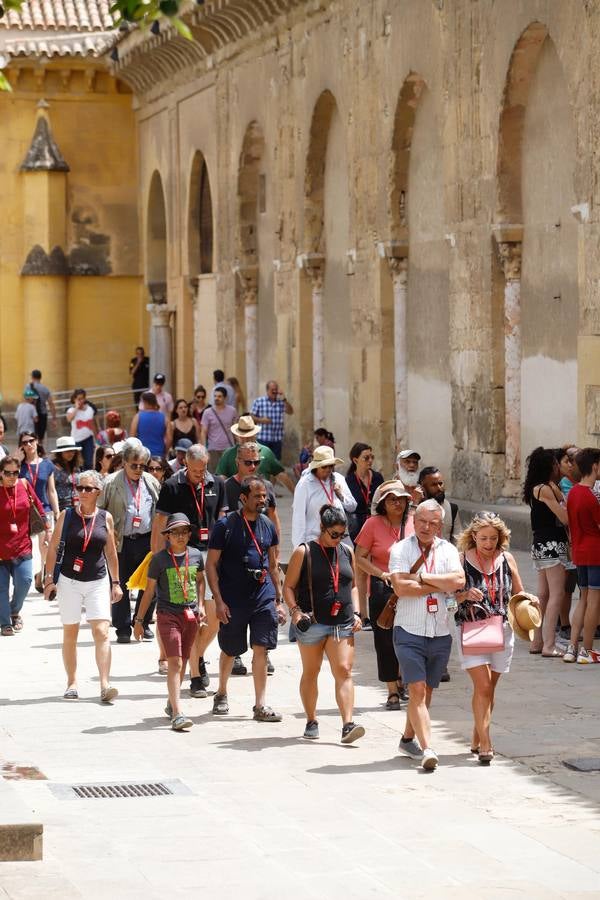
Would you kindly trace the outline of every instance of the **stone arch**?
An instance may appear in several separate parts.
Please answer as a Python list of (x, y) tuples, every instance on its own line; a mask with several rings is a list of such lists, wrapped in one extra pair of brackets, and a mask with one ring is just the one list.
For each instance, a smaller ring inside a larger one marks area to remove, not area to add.
[(239, 163), (238, 180), (239, 228), (238, 235), (238, 253), (240, 265), (244, 267), (257, 266), (259, 253), (258, 242), (258, 222), (259, 210), (263, 210), (265, 184), (262, 169), (265, 146), (263, 131), (258, 122), (252, 120), (245, 132)]
[(423, 78), (415, 72), (410, 72), (402, 86), (396, 107), (392, 145), (392, 163), (390, 169), (390, 177), (389, 196), (390, 200), (389, 215), (392, 241), (401, 241), (405, 238), (407, 223), (407, 209), (406, 205), (412, 141), (418, 105), (425, 86)]
[(328, 89), (320, 94), (313, 111), (310, 132), (305, 174), (305, 202), (304, 225), (305, 247), (308, 253), (325, 253), (324, 214), (324, 198), (326, 155), (329, 133), (332, 119), (337, 110), (337, 106), (334, 96)]
[(151, 178), (148, 201), (146, 247), (146, 276), (148, 285), (153, 298), (166, 299), (167, 263), (167, 225), (165, 199), (162, 180), (159, 172), (155, 169)]
[(213, 272), (214, 265), (213, 256), (214, 251), (212, 194), (207, 164), (202, 153), (198, 150), (194, 156), (190, 177), (189, 196), (188, 231), (188, 263), (190, 275), (209, 274)]

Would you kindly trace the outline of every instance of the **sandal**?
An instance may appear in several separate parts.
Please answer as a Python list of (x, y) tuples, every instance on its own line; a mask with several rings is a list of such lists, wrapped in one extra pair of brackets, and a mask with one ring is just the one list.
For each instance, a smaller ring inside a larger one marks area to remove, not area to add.
[(253, 710), (253, 716), (254, 720), (264, 722), (278, 722), (282, 721), (282, 715), (274, 711), (271, 707), (267, 706), (258, 707), (254, 705)]
[(489, 765), (494, 758), (494, 751), (492, 747), (489, 751), (479, 751), (479, 763), (482, 765)]
[(396, 692), (392, 692), (388, 697), (385, 706), (386, 709), (391, 710), (400, 710), (400, 695)]
[(171, 726), (172, 730), (177, 731), (182, 731), (191, 728), (193, 725), (193, 721), (183, 714), (180, 714), (172, 719)]
[(218, 694), (218, 693), (214, 695), (213, 702), (213, 706), (212, 713), (215, 715), (226, 715), (229, 713), (229, 709), (228, 702), (226, 694)]
[(118, 695), (118, 689), (112, 686), (108, 686), (102, 689), (101, 693), (100, 698), (103, 703), (111, 703)]
[(554, 648), (551, 653), (541, 653), (542, 658), (561, 658), (561, 660), (565, 653), (557, 648)]
[(12, 625), (3, 625), (0, 629), (0, 635), (3, 636), (11, 636), (15, 633), (14, 629)]
[(22, 617), (19, 615), (11, 616), (12, 625), (14, 632), (19, 632), (23, 630), (24, 623)]
[(79, 698), (77, 689), (73, 688), (68, 688), (63, 695), (63, 699), (68, 700), (78, 700)]
[(42, 571), (36, 573), (34, 578), (34, 582), (35, 590), (40, 594), (44, 592), (42, 577)]

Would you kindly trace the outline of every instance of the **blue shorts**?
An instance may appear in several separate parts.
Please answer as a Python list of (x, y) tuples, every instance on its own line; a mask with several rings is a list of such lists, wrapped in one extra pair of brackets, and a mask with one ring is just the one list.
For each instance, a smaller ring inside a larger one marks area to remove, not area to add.
[(307, 631), (303, 632), (292, 625), (290, 629), (290, 639), (293, 630), (294, 639), (300, 644), (305, 645), (313, 645), (318, 644), (332, 636), (337, 641), (354, 637), (352, 630), (352, 624), (337, 626), (315, 623), (313, 622)]
[(229, 607), (231, 616), (228, 624), (221, 623), (218, 634), (218, 642), (221, 650), (228, 656), (234, 657), (239, 656), (246, 652), (248, 648), (248, 629), (250, 634), (250, 646), (262, 646), (269, 650), (275, 649), (277, 645), (278, 631), (278, 618), (273, 599), (257, 608), (253, 607)]
[(437, 637), (426, 637), (409, 633), (399, 626), (395, 626), (393, 630), (393, 639), (394, 647), (402, 675), (403, 683), (408, 684), (423, 681), (431, 688), (437, 688), (447, 667), (451, 651), (452, 639), (451, 634)]
[(589, 565), (581, 566), (577, 565), (577, 580), (579, 588), (581, 589), (589, 588), (593, 590), (600, 590), (600, 565)]

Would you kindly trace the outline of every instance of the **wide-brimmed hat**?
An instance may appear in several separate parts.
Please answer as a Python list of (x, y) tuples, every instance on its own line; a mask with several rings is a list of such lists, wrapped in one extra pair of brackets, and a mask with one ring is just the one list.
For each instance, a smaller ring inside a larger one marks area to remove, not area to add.
[(180, 438), (173, 450), (177, 451), (186, 452), (192, 445), (192, 440), (185, 438)]
[(406, 459), (412, 457), (414, 457), (420, 460), (422, 456), (418, 452), (413, 450), (408, 449), (399, 452), (396, 459)]
[(532, 594), (525, 592), (519, 592), (510, 598), (508, 606), (508, 621), (515, 634), (524, 640), (529, 642), (533, 640), (535, 629), (540, 627), (542, 623), (542, 614), (537, 603), (537, 598)]
[(75, 442), (71, 437), (67, 436), (63, 436), (56, 439), (56, 445), (53, 452), (58, 453), (72, 451), (80, 451), (81, 447), (75, 443)]
[(255, 423), (253, 417), (250, 415), (244, 415), (239, 418), (238, 422), (230, 427), (232, 434), (241, 437), (251, 437), (257, 435), (261, 430), (261, 426)]
[(375, 516), (378, 504), (387, 496), (390, 495), (401, 497), (411, 498), (411, 496), (400, 479), (392, 479), (383, 482), (375, 491), (372, 501), (371, 508), (371, 514)]
[(185, 526), (191, 529), (191, 524), (189, 518), (184, 513), (174, 513), (168, 517), (165, 529), (160, 533), (167, 534), (175, 528)]
[(310, 471), (323, 466), (340, 465), (344, 462), (342, 459), (335, 457), (333, 447), (322, 445), (315, 448), (312, 458), (307, 468)]

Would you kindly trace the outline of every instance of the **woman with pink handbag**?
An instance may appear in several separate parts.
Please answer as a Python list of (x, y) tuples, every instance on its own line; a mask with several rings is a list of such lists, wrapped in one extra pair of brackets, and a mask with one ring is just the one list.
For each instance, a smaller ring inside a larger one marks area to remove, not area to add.
[(489, 765), (494, 756), (490, 735), (490, 726), (496, 687), (501, 675), (509, 672), (514, 646), (514, 636), (507, 619), (508, 604), (512, 594), (524, 590), (514, 558), (507, 550), (511, 531), (498, 516), (490, 512), (483, 512), (476, 515), (459, 537), (457, 543), (466, 577), (465, 588), (456, 594), (458, 605), (455, 620), (460, 629), (461, 639), (459, 643), (462, 668), (467, 671), (473, 683), (473, 700), (474, 728), (471, 748), (483, 765)]

